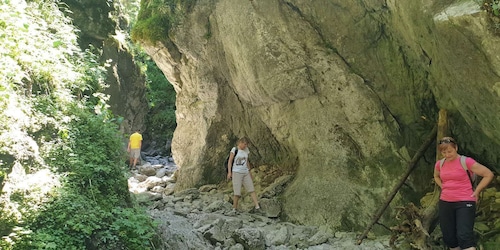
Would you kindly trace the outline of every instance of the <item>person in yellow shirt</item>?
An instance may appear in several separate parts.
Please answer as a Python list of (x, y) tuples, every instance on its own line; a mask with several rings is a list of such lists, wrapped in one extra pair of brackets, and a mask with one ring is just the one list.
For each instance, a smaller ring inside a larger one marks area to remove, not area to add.
[(136, 167), (137, 162), (140, 156), (140, 153), (143, 139), (141, 133), (140, 135), (140, 130), (136, 130), (130, 137), (127, 150), (130, 154), (130, 160), (129, 164), (131, 169), (135, 169)]

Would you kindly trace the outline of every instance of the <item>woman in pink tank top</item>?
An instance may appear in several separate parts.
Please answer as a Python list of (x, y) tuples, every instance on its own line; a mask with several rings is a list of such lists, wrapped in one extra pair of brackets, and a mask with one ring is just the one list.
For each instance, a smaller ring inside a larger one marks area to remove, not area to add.
[[(476, 209), (476, 202), (480, 192), (492, 181), (494, 175), (489, 169), (469, 157), (465, 158), (466, 170), (462, 167), (461, 156), (457, 153), (458, 147), (456, 141), (450, 137), (444, 137), (439, 142), (439, 150), (445, 159), (443, 163), (439, 161), (435, 163), (434, 177), (436, 184), (441, 187), (441, 194), (439, 204), (439, 215), (440, 225), (443, 235), (443, 239), (445, 243), (450, 249), (455, 250), (465, 249), (466, 250), (472, 250), (476, 249), (473, 229)], [(473, 174), (484, 177), (474, 190), (471, 179)]]

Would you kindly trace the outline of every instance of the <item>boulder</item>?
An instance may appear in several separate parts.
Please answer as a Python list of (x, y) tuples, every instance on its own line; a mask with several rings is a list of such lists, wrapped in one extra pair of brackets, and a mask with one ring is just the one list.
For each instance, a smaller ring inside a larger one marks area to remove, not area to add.
[(273, 230), (265, 234), (265, 238), (266, 246), (277, 246), (282, 245), (288, 243), (289, 239), (289, 234), (288, 229), (286, 226), (282, 226), (277, 230)]
[(265, 248), (265, 241), (263, 238), (262, 232), (259, 229), (255, 228), (242, 228), (236, 230), (233, 235), (233, 239), (238, 243), (242, 244), (243, 245), (245, 249), (252, 250), (264, 250)]
[(234, 245), (229, 248), (229, 250), (245, 250), (244, 246), (242, 244), (238, 243)]
[(319, 245), (325, 243), (330, 239), (334, 237), (334, 235), (330, 233), (326, 232), (322, 230), (320, 230), (310, 238), (308, 240), (308, 244), (311, 246)]
[(171, 195), (174, 194), (175, 186), (175, 184), (173, 183), (168, 183), (163, 193), (163, 194), (169, 196), (167, 195)]
[(138, 181), (141, 182), (145, 181), (148, 177), (148, 176), (141, 174), (135, 173), (133, 177)]
[(149, 176), (145, 181), (140, 183), (139, 186), (146, 187), (148, 190), (154, 188), (152, 187), (158, 186), (165, 187), (166, 185), (166, 181), (165, 183), (162, 179), (155, 176)]
[(139, 167), (139, 170), (140, 174), (148, 176), (155, 176), (156, 174), (156, 170), (151, 164), (147, 163)]
[(195, 199), (199, 198), (200, 194), (201, 193), (197, 190), (199, 189), (191, 188), (193, 189), (188, 189), (177, 192), (174, 193), (174, 196), (179, 197), (186, 196), (190, 195), (193, 199)]
[(149, 203), (153, 201), (157, 201), (162, 199), (162, 195), (157, 193), (149, 192), (145, 191), (147, 192), (144, 192), (136, 194), (135, 195), (136, 198), (138, 203), (142, 204)]
[(203, 211), (209, 213), (217, 211), (226, 211), (231, 209), (232, 207), (233, 206), (229, 203), (225, 201), (221, 200), (216, 200), (209, 205), (204, 208)]
[(289, 175), (284, 175), (282, 176), (277, 178), (272, 184), (267, 187), (262, 191), (260, 196), (263, 198), (274, 198), (282, 194), (285, 190), (287, 184), (292, 180), (293, 176)]
[(232, 236), (235, 231), (243, 226), (243, 221), (236, 219), (218, 219), (212, 224), (213, 226), (202, 235), (214, 245), (217, 243), (223, 243)]
[(156, 186), (152, 188), (151, 191), (157, 193), (164, 193), (165, 189), (165, 187), (160, 186)]
[(271, 199), (265, 198), (259, 200), (260, 205), (263, 213), (264, 213), (264, 215), (270, 218), (278, 218), (280, 215), (282, 211), (282, 205), (278, 198), (273, 198)]
[(157, 170), (156, 173), (156, 177), (161, 178), (165, 176), (167, 174), (168, 170), (164, 168), (161, 168)]

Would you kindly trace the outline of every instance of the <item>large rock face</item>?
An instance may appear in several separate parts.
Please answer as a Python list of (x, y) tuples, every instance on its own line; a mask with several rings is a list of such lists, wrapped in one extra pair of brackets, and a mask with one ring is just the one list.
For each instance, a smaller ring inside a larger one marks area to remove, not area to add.
[(120, 130), (125, 133), (129, 133), (136, 129), (145, 130), (145, 118), (148, 111), (148, 103), (146, 97), (146, 92), (145, 79), (128, 48), (125, 40), (126, 34), (127, 24), (120, 7), (119, 1), (85, 0), (63, 0), (71, 11), (67, 12), (73, 20), (74, 24), (82, 31), (79, 37), (79, 43), (82, 48), (86, 49), (91, 45), (100, 50), (100, 60), (108, 64), (107, 71), (107, 78), (106, 82), (109, 86), (105, 93), (109, 94), (110, 98), (108, 103), (113, 113), (124, 118), (123, 122), (121, 123)]
[[(160, 43), (145, 46), (147, 50), (174, 85), (177, 92), (177, 126), (172, 147), (175, 158), (180, 167), (177, 188), (183, 189), (219, 181), (223, 178), (222, 162), (235, 139), (246, 134), (252, 141), (252, 159), (258, 163), (274, 164), (294, 174), (295, 178), (284, 194), (284, 212), (289, 219), (307, 224), (326, 225), (335, 228), (356, 229), (369, 221), (369, 216), (379, 205), (433, 125), (439, 108), (448, 109), (452, 114), (454, 134), (468, 154), (487, 164), (498, 161), (500, 138), (500, 76), (499, 38), (489, 32), (487, 15), (471, 0), (457, 4), (453, 1), (413, 0), (390, 1), (292, 0), (264, 0), (244, 1), (214, 0), (198, 2), (182, 22)], [(420, 192), (430, 183), (434, 150), (430, 150), (422, 167), (402, 193)]]

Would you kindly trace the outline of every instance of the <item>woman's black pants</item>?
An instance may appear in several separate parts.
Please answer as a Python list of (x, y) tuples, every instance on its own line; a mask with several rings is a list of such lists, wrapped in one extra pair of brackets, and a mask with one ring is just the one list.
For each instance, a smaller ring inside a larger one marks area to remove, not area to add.
[(456, 202), (448, 202), (440, 200), (439, 203), (439, 217), (441, 230), (443, 234), (443, 239), (446, 245), (451, 248), (459, 247), (462, 249), (470, 248), (475, 246), (474, 231), (473, 232), (476, 208), (476, 203), (472, 201)]

